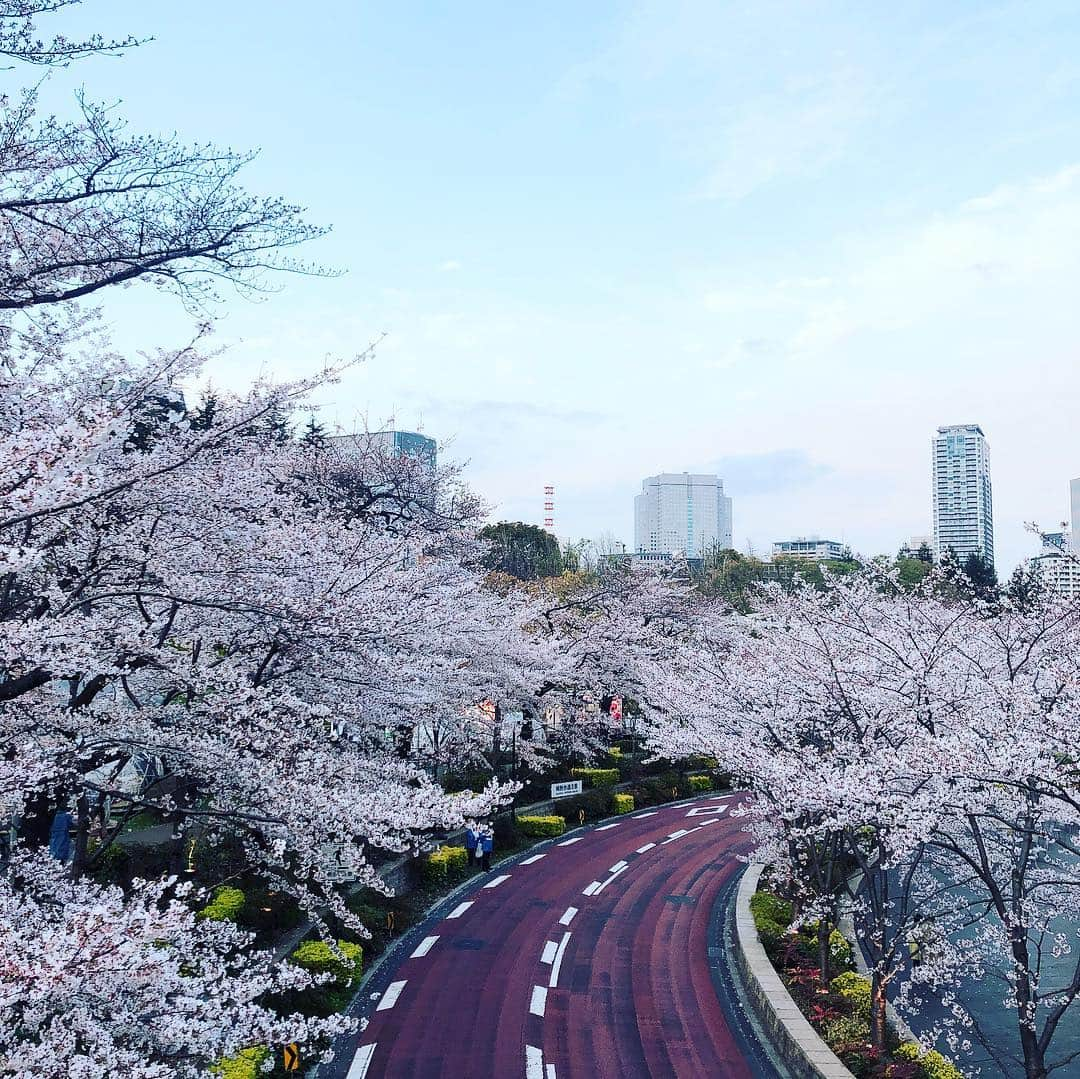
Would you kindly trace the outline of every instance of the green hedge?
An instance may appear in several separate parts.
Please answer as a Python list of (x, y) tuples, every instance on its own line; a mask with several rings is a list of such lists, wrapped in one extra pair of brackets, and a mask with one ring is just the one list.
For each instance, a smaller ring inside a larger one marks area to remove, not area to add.
[(219, 887), (214, 890), (211, 901), (198, 913), (198, 917), (216, 921), (229, 921), (236, 922), (245, 904), (245, 894), (241, 889), (233, 887)]
[(909, 1041), (900, 1044), (894, 1052), (896, 1059), (918, 1065), (919, 1079), (963, 1079), (963, 1073), (952, 1063), (940, 1053), (934, 1050), (924, 1053), (918, 1043)]
[(269, 1049), (265, 1046), (258, 1046), (244, 1049), (235, 1055), (221, 1060), (210, 1068), (211, 1074), (221, 1079), (258, 1079), (262, 1073), (261, 1067), (269, 1055)]
[(517, 817), (518, 830), (522, 835), (530, 837), (545, 837), (558, 836), (564, 834), (566, 822), (562, 816), (548, 815), (550, 816), (521, 816)]
[(635, 807), (634, 795), (626, 793), (615, 793), (613, 796), (613, 808), (615, 813), (620, 814), (628, 813), (633, 811)]
[(862, 1019), (868, 1021), (870, 1017), (871, 1007), (871, 984), (868, 979), (852, 971), (848, 971), (840, 974), (831, 981), (830, 988), (833, 993), (850, 1004), (853, 1014)]
[(619, 782), (619, 772), (617, 768), (574, 768), (570, 770), (572, 776), (587, 781), (595, 788), (610, 788)]
[(713, 781), (711, 776), (706, 774), (693, 774), (688, 777), (688, 783), (691, 791), (696, 792), (711, 791), (713, 788)]
[(468, 871), (468, 858), (466, 848), (455, 846), (441, 846), (426, 856), (421, 863), (421, 873), (425, 884), (438, 886), (453, 883), (465, 876)]
[(362, 949), (359, 944), (341, 940), (337, 941), (337, 947), (341, 954), (336, 954), (328, 942), (320, 940), (303, 941), (289, 956), (290, 962), (314, 974), (330, 974), (336, 984), (344, 988), (352, 987), (359, 980), (363, 965)]

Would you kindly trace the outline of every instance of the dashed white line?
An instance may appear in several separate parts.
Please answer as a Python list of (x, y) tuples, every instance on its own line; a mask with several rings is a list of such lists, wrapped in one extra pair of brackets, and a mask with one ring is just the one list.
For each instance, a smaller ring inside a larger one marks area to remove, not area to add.
[(425, 956), (439, 939), (438, 935), (426, 937), (413, 952), (409, 958), (419, 958)]
[(666, 845), (690, 833), (685, 829), (681, 829), (669, 835), (666, 839), (661, 842), (661, 845)]
[(548, 1063), (546, 1066), (546, 1079), (557, 1079), (555, 1065), (552, 1063)]
[(346, 1079), (365, 1079), (371, 1063), (377, 1043), (371, 1043), (359, 1047), (347, 1074)]
[(447, 919), (454, 919), (458, 918), (468, 910), (473, 905), (473, 901), (466, 901), (457, 906), (456, 908), (447, 915)]
[(390, 983), (376, 1007), (376, 1011), (387, 1010), (393, 1008), (407, 982), (404, 980)]
[(530, 1004), (530, 1013), (543, 1017), (545, 1013), (547, 991), (547, 987), (541, 986), (534, 986), (532, 992)]
[(527, 1079), (545, 1079), (543, 1058), (541, 1049), (536, 1047), (526, 1045), (525, 1049), (526, 1063), (525, 1074)]
[(583, 894), (587, 896), (592, 896), (601, 888), (601, 882), (594, 880), (583, 890)]
[(609, 884), (629, 867), (625, 863), (622, 867), (612, 872), (608, 878), (599, 884), (599, 885), (592, 894), (596, 895), (603, 891)]
[(612, 828), (620, 826), (621, 822), (615, 822), (598, 827), (594, 830), (601, 831), (608, 830)]
[(641, 819), (657, 815), (658, 810), (654, 810), (636, 814), (633, 817), (633, 819)]
[(553, 941), (546, 941), (541, 958), (541, 962), (551, 966), (556, 955), (558, 947), (557, 943)]
[(559, 924), (565, 925), (569, 925), (578, 911), (578, 908), (572, 907), (573, 906), (567, 908), (563, 915), (559, 920)]
[(528, 858), (522, 861), (519, 865), (530, 865), (543, 858), (546, 857), (546, 853), (539, 853)]
[(642, 854), (653, 848), (657, 845), (655, 842), (649, 842), (643, 846), (636, 849), (636, 853)]
[(559, 842), (556, 846), (563, 847), (574, 844), (581, 841), (584, 837), (582, 836), (578, 836)]
[(566, 932), (563, 936), (558, 947), (549, 980), (549, 987), (556, 987), (563, 959), (567, 945), (571, 937), (571, 932)]
[(484, 884), (484, 889), (489, 889), (497, 887), (510, 878), (509, 874), (505, 875), (501, 875)]
[(609, 873), (614, 873), (619, 871), (627, 867), (628, 863), (624, 860), (620, 860), (614, 865), (609, 868)]

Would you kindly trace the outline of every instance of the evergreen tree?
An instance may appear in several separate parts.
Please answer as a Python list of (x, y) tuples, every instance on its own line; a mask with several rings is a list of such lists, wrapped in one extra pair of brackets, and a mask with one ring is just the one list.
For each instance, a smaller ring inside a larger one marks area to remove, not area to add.
[(309, 417), (300, 440), (300, 444), (311, 449), (323, 449), (326, 444), (326, 438), (324, 426), (317, 422), (313, 413)]

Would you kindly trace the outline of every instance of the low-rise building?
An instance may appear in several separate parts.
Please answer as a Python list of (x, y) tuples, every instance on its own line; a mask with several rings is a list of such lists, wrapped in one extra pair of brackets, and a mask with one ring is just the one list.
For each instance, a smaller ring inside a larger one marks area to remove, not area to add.
[(772, 545), (772, 557), (796, 558), (812, 561), (838, 560), (848, 557), (849, 551), (846, 545), (834, 540), (812, 536), (810, 537), (796, 537), (786, 540), (774, 541)]

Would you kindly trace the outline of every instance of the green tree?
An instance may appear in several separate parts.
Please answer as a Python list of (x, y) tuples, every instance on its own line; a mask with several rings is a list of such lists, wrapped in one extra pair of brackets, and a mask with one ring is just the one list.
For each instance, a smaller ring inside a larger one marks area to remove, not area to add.
[(498, 571), (521, 580), (532, 580), (559, 576), (563, 570), (563, 560), (557, 537), (536, 526), (518, 522), (500, 522), (481, 529), (479, 535), (493, 546), (482, 562), (489, 569)]
[(306, 447), (314, 449), (323, 449), (326, 444), (326, 438), (324, 426), (316, 421), (314, 414), (311, 414), (300, 438), (300, 444)]
[(932, 566), (929, 562), (917, 557), (903, 556), (896, 559), (896, 567), (901, 586), (907, 591), (911, 591), (918, 587), (931, 571)]

